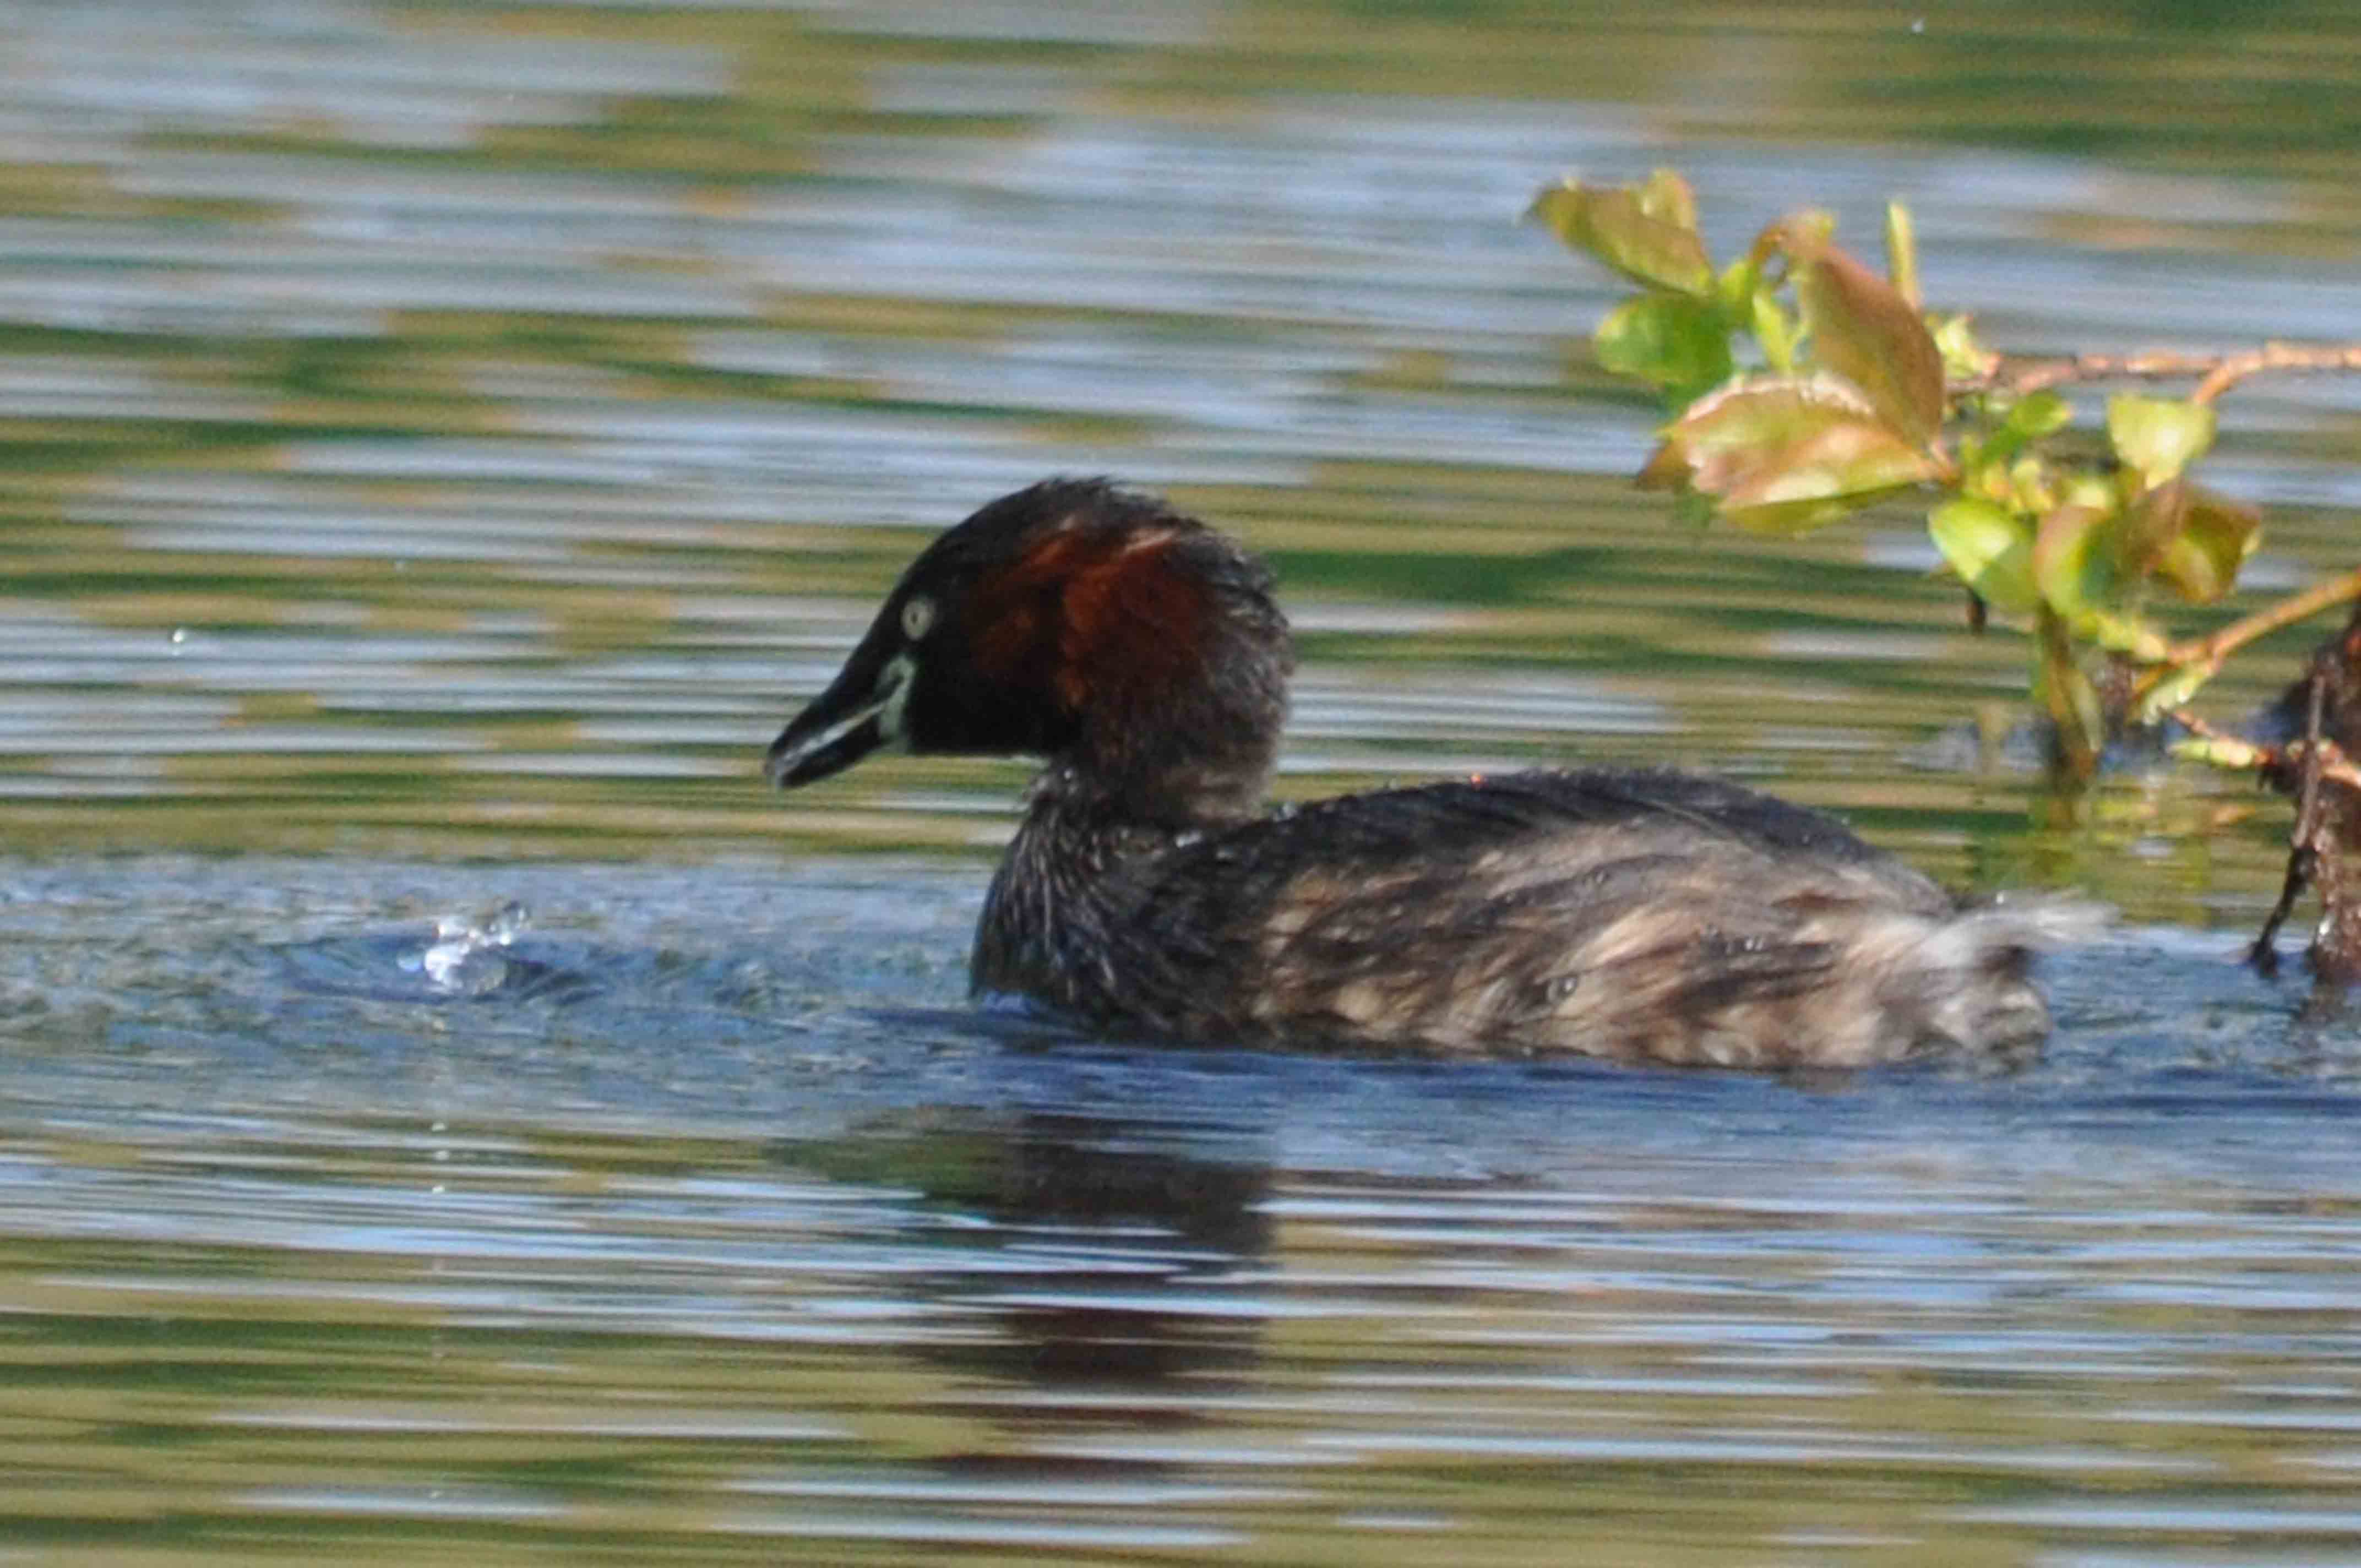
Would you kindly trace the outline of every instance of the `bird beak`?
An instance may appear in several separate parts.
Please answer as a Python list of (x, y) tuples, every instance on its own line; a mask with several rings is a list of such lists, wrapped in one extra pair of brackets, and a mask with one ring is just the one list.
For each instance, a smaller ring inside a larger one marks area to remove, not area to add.
[(902, 715), (916, 664), (906, 652), (882, 661), (866, 649), (858, 650), (836, 680), (787, 725), (768, 749), (764, 773), (778, 789), (792, 788), (839, 773), (880, 748), (898, 744), (902, 739)]

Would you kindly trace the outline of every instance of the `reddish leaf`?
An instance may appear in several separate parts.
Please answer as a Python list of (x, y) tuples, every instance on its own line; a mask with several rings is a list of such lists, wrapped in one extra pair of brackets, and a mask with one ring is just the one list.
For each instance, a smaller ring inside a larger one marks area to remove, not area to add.
[(1916, 444), (1930, 441), (1939, 426), (1944, 408), (1942, 356), (1918, 313), (1899, 291), (1832, 245), (1801, 261), (1796, 277), (1797, 295), (1817, 364), (1860, 387), (1886, 421)]
[(1874, 411), (1855, 389), (1828, 378), (1756, 378), (1738, 383), (1697, 400), (1664, 431), (1667, 443), (1701, 456), (1736, 448), (1762, 448), (1788, 443), (1839, 422), (1874, 420)]
[(2147, 662), (2162, 658), (2167, 646), (2162, 635), (2119, 602), (2127, 576), (2120, 554), (2124, 535), (2116, 510), (2079, 500), (2059, 506), (2041, 520), (2032, 550), (2033, 580), (2048, 608), (2079, 636)]
[(2140, 494), (2125, 514), (2124, 543), (2119, 551), (2128, 576), (2159, 579), (2188, 602), (2207, 603), (2222, 598), (2233, 587), (2239, 567), (2258, 543), (2260, 518), (2256, 510), (2180, 477)]
[(2036, 582), (2045, 601), (2070, 623), (2089, 608), (2092, 597), (2091, 573), (2099, 530), (2110, 515), (2104, 509), (2092, 505), (2070, 503), (2059, 506), (2040, 520), (2032, 552), (2032, 563)]
[(1642, 490), (1675, 490), (1686, 488), (1689, 479), (1689, 460), (1686, 449), (1667, 440), (1658, 447), (1634, 478), (1634, 487)]
[(1883, 424), (1859, 420), (1834, 425), (1776, 453), (1721, 496), (1721, 513), (1736, 525), (1758, 532), (1801, 532), (1836, 520), (1876, 499), (1932, 477), (1935, 467), (1922, 451)]
[(1685, 478), (1688, 487), (1715, 498), (1721, 514), (1740, 526), (1761, 532), (1800, 532), (1837, 518), (1874, 499), (1934, 477), (1931, 458), (1887, 425), (1854, 389), (1824, 378), (1812, 380), (1763, 379), (1742, 383), (1700, 400), (1665, 431), (1664, 444), (1641, 475), (1642, 484), (1659, 487)]
[(2181, 529), (2154, 564), (2152, 574), (2190, 603), (2208, 603), (2224, 597), (2234, 586), (2239, 569), (2259, 543), (2261, 518), (2256, 510), (2193, 485), (2186, 485), (2187, 505)]
[(2191, 485), (2178, 478), (2143, 492), (2125, 510), (2118, 552), (2128, 577), (2146, 576), (2181, 534), (2191, 507)]
[(1835, 228), (1834, 214), (1819, 209), (1807, 209), (1773, 223), (1759, 234), (1749, 257), (1760, 265), (1774, 255), (1784, 254), (1800, 265), (1817, 256), (1829, 243)]

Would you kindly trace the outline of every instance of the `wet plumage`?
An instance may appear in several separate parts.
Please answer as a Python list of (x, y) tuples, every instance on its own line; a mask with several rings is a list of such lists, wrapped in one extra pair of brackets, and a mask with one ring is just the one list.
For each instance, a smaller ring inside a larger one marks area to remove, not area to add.
[(1046, 759), (981, 918), (971, 969), (977, 991), (1025, 994), (1098, 1024), (1170, 1039), (1487, 1053), (1573, 1052), (1636, 1060), (1754, 1067), (1862, 1065), (1940, 1047), (2013, 1056), (2039, 1044), (2050, 1021), (2027, 973), (2032, 954), (2073, 916), (2053, 903), (1968, 906), (1828, 817), (1708, 777), (1643, 769), (1541, 771), (1354, 795), (1267, 813), (1261, 804), (1284, 718), (1290, 643), (1263, 568), (1222, 535), (1148, 498), (1093, 481), (1053, 480), (995, 501), (938, 539), (906, 572), (838, 679), (791, 723), (771, 749), (771, 776), (785, 788), (829, 775), (878, 747)]

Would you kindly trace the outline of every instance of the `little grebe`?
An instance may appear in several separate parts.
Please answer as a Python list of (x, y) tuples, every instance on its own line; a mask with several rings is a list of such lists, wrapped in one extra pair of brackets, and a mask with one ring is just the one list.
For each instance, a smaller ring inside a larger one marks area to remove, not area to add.
[(1091, 1020), (1181, 1039), (1382, 1047), (1484, 1053), (1575, 1052), (1634, 1060), (1752, 1067), (1858, 1066), (1938, 1047), (2015, 1056), (2039, 1044), (2050, 1020), (2026, 969), (2066, 905), (1960, 905), (1933, 883), (1825, 816), (1711, 778), (1647, 769), (1542, 771), (1365, 793), (1266, 814), (1262, 802), (1285, 713), (1290, 643), (1266, 571), (1227, 538), (1152, 498), (1094, 481), (1054, 479), (995, 500), (939, 537), (907, 568), (840, 673), (770, 747), (767, 773), (784, 789), (828, 776), (882, 747), (927, 753), (1038, 755), (1047, 761), (986, 899), (971, 961), (975, 992), (1023, 993)]

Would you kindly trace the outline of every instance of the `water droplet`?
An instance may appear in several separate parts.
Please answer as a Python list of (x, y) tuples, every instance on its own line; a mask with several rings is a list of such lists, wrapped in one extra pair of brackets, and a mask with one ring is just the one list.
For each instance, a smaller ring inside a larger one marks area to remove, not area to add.
[(485, 923), (478, 934), (484, 939), (503, 947), (511, 943), (529, 923), (529, 910), (518, 900), (510, 900), (501, 905)]

